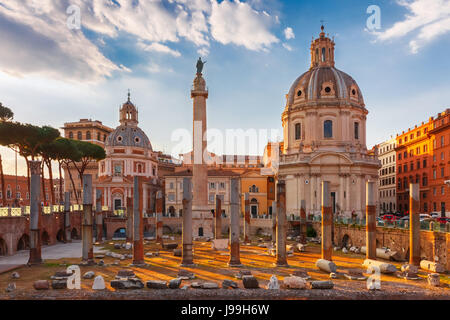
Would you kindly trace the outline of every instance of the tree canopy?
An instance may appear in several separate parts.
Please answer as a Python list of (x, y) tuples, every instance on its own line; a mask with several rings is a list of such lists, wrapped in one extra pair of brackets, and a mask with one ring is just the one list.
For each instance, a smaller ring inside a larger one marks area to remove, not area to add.
[(9, 121), (13, 119), (14, 115), (14, 114), (11, 109), (2, 105), (2, 103), (0, 103), (0, 121)]

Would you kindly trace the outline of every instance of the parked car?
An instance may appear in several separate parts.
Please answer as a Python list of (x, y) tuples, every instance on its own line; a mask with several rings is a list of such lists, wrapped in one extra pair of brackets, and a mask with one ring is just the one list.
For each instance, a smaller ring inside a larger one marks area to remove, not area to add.
[(409, 221), (410, 219), (410, 217), (408, 216), (403, 216), (403, 217), (398, 220), (401, 221)]
[(387, 215), (384, 215), (381, 217), (384, 221), (393, 222), (399, 219), (398, 218), (398, 217), (394, 215), (390, 214), (385, 214)]
[(432, 219), (432, 217), (428, 214), (420, 214), (420, 219), (421, 223), (423, 221)]
[(441, 213), (437, 212), (431, 212), (430, 214), (432, 218), (436, 218), (441, 217)]
[(437, 220), (436, 221), (442, 224), (450, 223), (450, 218), (446, 217), (439, 217), (435, 219)]

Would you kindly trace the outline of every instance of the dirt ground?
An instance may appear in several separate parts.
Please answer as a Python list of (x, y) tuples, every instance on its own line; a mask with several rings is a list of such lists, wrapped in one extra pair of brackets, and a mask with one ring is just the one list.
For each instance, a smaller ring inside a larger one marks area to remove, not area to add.
[[(334, 280), (334, 290), (287, 290), (244, 289), (241, 281), (235, 278), (240, 269), (250, 270), (257, 278), (261, 288), (265, 288), (271, 276), (276, 275), (281, 283), (283, 278), (299, 270), (307, 271), (312, 280), (330, 280), (329, 275), (315, 268), (315, 261), (320, 258), (320, 246), (316, 244), (308, 244), (306, 252), (296, 253), (288, 259), (289, 267), (274, 267), (275, 257), (269, 255), (266, 248), (258, 247), (261, 243), (255, 241), (250, 245), (241, 245), (241, 258), (242, 268), (231, 268), (226, 265), (229, 259), (228, 251), (212, 251), (210, 242), (194, 242), (194, 261), (196, 265), (191, 268), (180, 268), (181, 257), (175, 257), (172, 251), (164, 251), (158, 243), (150, 242), (145, 243), (145, 253), (159, 251), (159, 256), (145, 258), (146, 267), (130, 267), (131, 259), (121, 260), (119, 266), (112, 265), (116, 259), (104, 257), (105, 266), (80, 266), (82, 275), (89, 270), (104, 277), (107, 289), (100, 292), (91, 289), (94, 280), (81, 279), (82, 290), (54, 290), (38, 291), (33, 288), (33, 281), (38, 280), (47, 280), (58, 271), (64, 271), (68, 265), (81, 263), (80, 259), (46, 260), (43, 265), (29, 267), (23, 266), (15, 270), (20, 274), (20, 279), (11, 280), (11, 271), (0, 275), (0, 299), (48, 299), (52, 300), (97, 299), (150, 299), (155, 300), (194, 299), (343, 299), (439, 299), (450, 300), (450, 274), (441, 275), (441, 287), (435, 288), (428, 285), (426, 280), (427, 272), (419, 271), (420, 280), (405, 280), (393, 275), (381, 275), (381, 291), (374, 292), (366, 290), (366, 281), (355, 281), (339, 278)], [(131, 269), (144, 283), (149, 280), (162, 280), (167, 281), (176, 278), (180, 269), (191, 271), (196, 275), (196, 279), (182, 282), (182, 287), (193, 282), (216, 282), (220, 285), (225, 278), (238, 282), (239, 289), (229, 289), (207, 290), (190, 288), (186, 290), (154, 290), (146, 288), (139, 290), (116, 290), (110, 287), (110, 282), (121, 269)], [(333, 260), (336, 264), (339, 272), (345, 272), (350, 269), (358, 269), (364, 272), (362, 265), (364, 255), (346, 254), (338, 251), (333, 253)], [(121, 241), (103, 243), (105, 249), (119, 253), (132, 253), (132, 250), (114, 249), (114, 244)], [(6, 286), (14, 281), (17, 289), (10, 293), (5, 292)], [(167, 243), (178, 242), (180, 247), (182, 241), (178, 238), (173, 241), (166, 240)], [(400, 270), (402, 263), (391, 262)]]

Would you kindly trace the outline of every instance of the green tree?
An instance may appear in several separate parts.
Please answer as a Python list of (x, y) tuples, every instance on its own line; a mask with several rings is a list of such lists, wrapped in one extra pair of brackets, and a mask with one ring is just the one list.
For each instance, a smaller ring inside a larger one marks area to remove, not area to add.
[[(0, 122), (4, 122), (12, 120), (14, 116), (14, 113), (8, 108), (4, 106), (0, 102)], [(0, 191), (2, 192), (2, 200), (7, 198), (6, 197), (6, 191), (4, 175), (2, 160), (1, 153), (0, 156), (0, 179), (1, 187)]]
[(94, 161), (98, 161), (102, 160), (106, 158), (106, 153), (103, 147), (98, 146), (98, 145), (83, 141), (75, 140), (71, 140), (80, 153), (81, 159), (77, 161), (72, 160), (72, 163), (78, 172), (81, 183), (83, 180), (83, 175), (86, 169), (90, 162)]

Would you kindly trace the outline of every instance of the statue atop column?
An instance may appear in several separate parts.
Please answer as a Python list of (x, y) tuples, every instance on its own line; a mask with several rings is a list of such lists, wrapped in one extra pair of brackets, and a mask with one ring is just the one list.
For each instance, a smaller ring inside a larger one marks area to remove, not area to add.
[(205, 64), (206, 64), (207, 61), (202, 61), (201, 57), (200, 56), (197, 62), (196, 69), (197, 67), (197, 74), (202, 74), (203, 69)]

